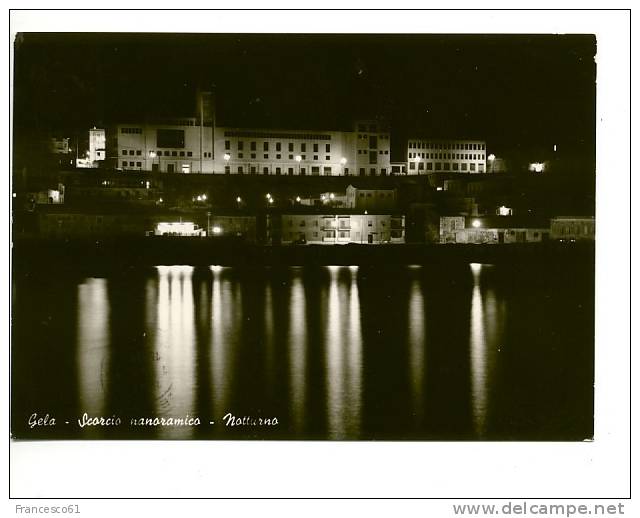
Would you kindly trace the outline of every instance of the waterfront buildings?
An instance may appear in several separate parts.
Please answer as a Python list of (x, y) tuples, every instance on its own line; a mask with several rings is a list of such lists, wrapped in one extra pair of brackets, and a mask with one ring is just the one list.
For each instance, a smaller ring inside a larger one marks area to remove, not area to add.
[(532, 218), (519, 218), (506, 216), (475, 217), (452, 216), (442, 216), (440, 220), (440, 244), (503, 244), (540, 242), (548, 240), (550, 236), (549, 223), (548, 219)]
[(314, 244), (343, 244), (352, 243), (363, 244), (404, 243), (404, 231), (405, 219), (403, 215), (385, 214), (351, 214), (343, 212), (323, 213), (296, 214), (286, 213), (281, 215), (280, 226), (280, 239), (283, 244), (301, 243)]
[(367, 210), (392, 209), (396, 207), (397, 197), (397, 189), (364, 189), (349, 185), (346, 190), (346, 200), (345, 207), (354, 209)]
[(591, 241), (595, 240), (595, 218), (588, 216), (560, 216), (551, 219), (550, 224), (550, 230), (552, 239), (571, 241)]
[(453, 140), (408, 138), (406, 157), (408, 166), (407, 172), (409, 175), (437, 173), (485, 173), (487, 160), (486, 151), (486, 142), (482, 140)]

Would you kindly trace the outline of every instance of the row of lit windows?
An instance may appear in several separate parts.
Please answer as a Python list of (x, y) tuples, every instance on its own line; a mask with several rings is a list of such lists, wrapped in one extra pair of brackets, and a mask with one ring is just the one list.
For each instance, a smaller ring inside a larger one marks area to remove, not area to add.
[[(344, 229), (348, 229), (351, 225), (350, 218), (346, 217), (340, 217), (339, 220), (339, 224), (338, 228)], [(323, 222), (323, 227), (333, 226), (332, 224), (336, 220), (333, 218), (326, 218)], [(299, 221), (298, 227), (306, 227), (306, 220), (303, 219)], [(317, 227), (321, 226), (320, 221), (318, 219), (314, 220), (312, 226)], [(294, 226), (294, 220), (289, 218), (288, 222), (288, 226), (290, 227)], [(368, 227), (372, 227), (374, 222), (370, 219), (366, 222)], [(384, 220), (379, 222), (382, 227), (386, 227), (386, 223)]]
[(427, 149), (450, 150), (485, 150), (485, 144), (481, 143), (443, 143), (421, 142), (409, 142), (409, 148), (414, 149)]
[[(388, 155), (390, 151), (386, 150), (379, 150), (378, 154), (381, 155)], [(361, 150), (359, 148), (358, 153), (359, 154), (363, 154), (365, 155), (369, 153), (369, 151), (365, 149)], [(374, 153), (375, 153), (375, 151), (371, 151)]]
[(142, 129), (140, 128), (132, 128), (125, 127), (121, 128), (121, 133), (124, 134), (142, 134)]
[[(162, 151), (158, 150), (157, 152), (152, 151), (148, 152), (151, 157), (154, 153), (159, 157), (165, 156), (168, 157), (193, 157), (193, 152), (189, 151)], [(122, 150), (122, 155), (141, 156), (142, 154), (141, 150), (128, 150), (124, 149), (126, 150)], [(212, 158), (212, 152), (204, 152), (203, 155), (204, 158)]]
[[(364, 140), (368, 139), (368, 135), (366, 134), (358, 134), (358, 139)], [(387, 140), (389, 139), (389, 135), (387, 134), (382, 134), (380, 135), (379, 136), (380, 140)]]
[[(237, 141), (237, 151), (244, 151), (244, 141)], [(250, 151), (257, 151), (257, 142), (253, 141), (249, 143)], [(225, 139), (225, 150), (230, 152), (231, 148), (231, 141)], [(275, 151), (282, 151), (282, 142), (275, 142)], [(264, 152), (269, 151), (269, 142), (265, 141), (262, 147)], [(288, 152), (294, 152), (294, 143), (290, 142), (288, 144)], [(313, 153), (319, 153), (319, 144), (315, 143), (313, 145)], [(300, 152), (306, 152), (306, 143), (300, 143)], [(325, 146), (325, 152), (330, 154), (331, 150), (331, 146), (328, 142)]]
[[(238, 152), (237, 160), (244, 159), (244, 153)], [(252, 153), (249, 155), (250, 159), (256, 159), (257, 157), (256, 153)], [(282, 159), (282, 154), (276, 154), (274, 159), (278, 160)], [(291, 154), (287, 156), (289, 160), (294, 160), (294, 155)], [(318, 155), (313, 155), (313, 160), (316, 161), (320, 159)], [(326, 154), (325, 159), (327, 161), (331, 161), (331, 156)], [(269, 159), (269, 154), (263, 154), (263, 159)], [(301, 155), (301, 160), (306, 160), (306, 155)]]
[(415, 153), (409, 153), (409, 159), (415, 158), (419, 157), (425, 159), (443, 159), (472, 160), (485, 160), (485, 154), (483, 153), (476, 154), (454, 153)]
[[(264, 175), (268, 175), (272, 174), (279, 175), (294, 175), (297, 168), (299, 175), (304, 176), (309, 172), (312, 175), (320, 175), (320, 167), (311, 167), (310, 171), (305, 167), (294, 168), (292, 167), (285, 168), (277, 167), (273, 168), (267, 167), (262, 167), (261, 172)], [(238, 166), (235, 168), (235, 173), (240, 174), (259, 174), (259, 168), (256, 166)], [(324, 176), (332, 175), (332, 167), (324, 167), (322, 171)], [(359, 168), (359, 176), (366, 176), (366, 168)], [(377, 174), (376, 168), (370, 168), (369, 175), (374, 176)], [(379, 173), (383, 176), (387, 174), (387, 168), (381, 168)], [(225, 174), (231, 174), (231, 166), (225, 166)], [(343, 171), (345, 176), (349, 176), (350, 173), (349, 168), (345, 167)]]
[(249, 131), (224, 131), (224, 137), (248, 138), (265, 139), (301, 140), (331, 140), (331, 135), (327, 134), (305, 134), (273, 132), (273, 133)]
[[(438, 171), (449, 171), (451, 170), (456, 171), (460, 170), (463, 171), (467, 171), (467, 163), (460, 163), (455, 162), (451, 164), (447, 162), (443, 163), (437, 162), (436, 161), (434, 170), (434, 162), (426, 162), (426, 170), (429, 171), (435, 170)], [(425, 170), (425, 162), (419, 162), (417, 169), (420, 171)], [(476, 164), (471, 162), (468, 166), (470, 171), (476, 171)], [(416, 170), (416, 164), (412, 161), (409, 165), (409, 170)], [(482, 164), (478, 164), (479, 170), (483, 170), (481, 168)]]

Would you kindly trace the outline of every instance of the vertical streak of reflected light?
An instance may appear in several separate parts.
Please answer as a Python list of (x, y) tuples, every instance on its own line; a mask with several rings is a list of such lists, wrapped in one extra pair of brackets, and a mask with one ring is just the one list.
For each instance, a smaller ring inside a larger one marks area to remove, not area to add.
[(265, 350), (264, 352), (266, 384), (266, 388), (269, 399), (273, 396), (275, 389), (275, 382), (276, 372), (274, 348), (275, 339), (273, 322), (274, 318), (274, 312), (272, 296), (272, 289), (269, 279), (265, 286), (264, 322), (264, 344)]
[(288, 342), (290, 347), (289, 362), (291, 415), (294, 430), (299, 433), (304, 431), (306, 396), (306, 371), (307, 337), (305, 321), (306, 308), (304, 288), (301, 278), (297, 275), (292, 280), (290, 305), (290, 325)]
[(348, 361), (348, 382), (346, 398), (343, 403), (349, 411), (347, 424), (348, 424), (349, 439), (354, 439), (358, 437), (360, 433), (361, 421), (362, 399), (362, 343), (361, 322), (359, 292), (357, 282), (357, 266), (350, 266), (351, 282), (349, 292), (349, 309), (348, 348), (349, 352)]
[(423, 295), (419, 280), (414, 279), (411, 285), (411, 291), (409, 301), (409, 370), (410, 374), (412, 407), (413, 413), (416, 423), (420, 423), (422, 419), (424, 411), (424, 373), (425, 363), (424, 352), (425, 348), (424, 309), (424, 302)]
[(212, 363), (211, 367), (213, 391), (212, 410), (216, 420), (220, 420), (228, 410), (229, 397), (231, 388), (232, 374), (230, 352), (230, 348), (232, 341), (236, 340), (240, 330), (242, 315), (241, 311), (242, 303), (239, 289), (234, 297), (230, 281), (223, 276), (225, 268), (218, 266), (211, 266), (213, 275), (212, 284), (212, 330), (211, 339)]
[(345, 427), (344, 382), (344, 363), (339, 290), (337, 278), (339, 267), (329, 265), (330, 279), (328, 305), (328, 315), (326, 339), (327, 389), (327, 406), (328, 434), (331, 439), (345, 439)]
[[(179, 418), (194, 417), (196, 371), (195, 367), (194, 310), (192, 287), (192, 278), (193, 266), (158, 267), (159, 278), (157, 315), (157, 329), (154, 354), (155, 376), (155, 403), (157, 416)], [(183, 438), (190, 435), (189, 427), (160, 428), (159, 432), (162, 437), (173, 438)]]
[(80, 413), (86, 412), (93, 415), (106, 415), (106, 391), (108, 386), (109, 346), (109, 308), (106, 279), (90, 278), (78, 286), (78, 346), (76, 359), (77, 364)]
[(482, 437), (486, 434), (487, 424), (488, 402), (488, 377), (487, 344), (485, 332), (485, 318), (484, 306), (480, 286), (480, 280), (482, 265), (477, 263), (470, 264), (473, 276), (473, 287), (471, 305), (470, 328), (470, 360), (471, 382), (471, 403), (474, 431), (478, 437)]

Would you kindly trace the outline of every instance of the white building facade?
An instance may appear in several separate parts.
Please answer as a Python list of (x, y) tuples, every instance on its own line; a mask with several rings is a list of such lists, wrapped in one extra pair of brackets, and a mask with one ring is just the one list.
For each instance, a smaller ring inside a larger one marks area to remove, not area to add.
[(213, 173), (212, 125), (201, 125), (196, 117), (184, 119), (174, 119), (156, 123), (140, 124), (120, 124), (113, 129), (116, 142), (110, 155), (116, 162), (116, 168), (125, 171), (154, 171), (172, 173)]
[(439, 173), (483, 173), (487, 172), (486, 163), (487, 159), (486, 152), (486, 142), (481, 140), (450, 140), (409, 138), (407, 148), (407, 174), (412, 175)]
[(281, 241), (285, 244), (303, 242), (310, 244), (345, 244), (349, 243), (368, 244), (393, 243), (404, 243), (404, 216), (387, 214), (282, 214)]
[(106, 157), (106, 134), (104, 129), (99, 129), (95, 127), (89, 131), (89, 160), (92, 164), (100, 161), (104, 161)]
[(352, 131), (284, 130), (231, 128), (221, 127), (215, 128), (215, 148), (214, 173), (235, 174), (307, 176), (376, 176), (390, 174), (390, 136), (380, 123), (373, 121), (358, 121)]

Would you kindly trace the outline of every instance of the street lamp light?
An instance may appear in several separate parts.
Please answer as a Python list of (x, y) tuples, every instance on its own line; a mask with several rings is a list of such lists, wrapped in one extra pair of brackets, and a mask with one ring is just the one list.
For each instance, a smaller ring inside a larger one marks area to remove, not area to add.
[[(156, 152), (154, 151), (150, 151), (149, 153), (149, 157), (152, 161), (152, 168), (153, 170), (154, 161), (157, 156), (158, 156)], [(158, 168), (159, 170), (159, 167)]]
[(223, 158), (225, 162), (225, 173), (230, 173), (229, 165), (229, 161), (231, 157), (232, 156), (228, 153), (223, 154)]
[(419, 170), (419, 164), (421, 160), (421, 158), (420, 156), (416, 154), (415, 158), (414, 156), (414, 161), (416, 164), (416, 174), (420, 175)]
[(300, 175), (301, 170), (301, 166), (300, 165), (302, 159), (301, 155), (296, 155), (295, 158), (295, 160), (298, 164), (298, 174)]
[(474, 221), (473, 219), (472, 226), (475, 228), (480, 228), (481, 226), (481, 222), (479, 220), (475, 219)]
[(345, 166), (347, 162), (347, 159), (344, 157), (342, 157), (340, 161), (342, 168), (342, 174), (344, 177), (345, 173)]
[(491, 173), (495, 172), (494, 171), (494, 162), (496, 158), (495, 154), (489, 154), (487, 158), (489, 161), (491, 165)]

